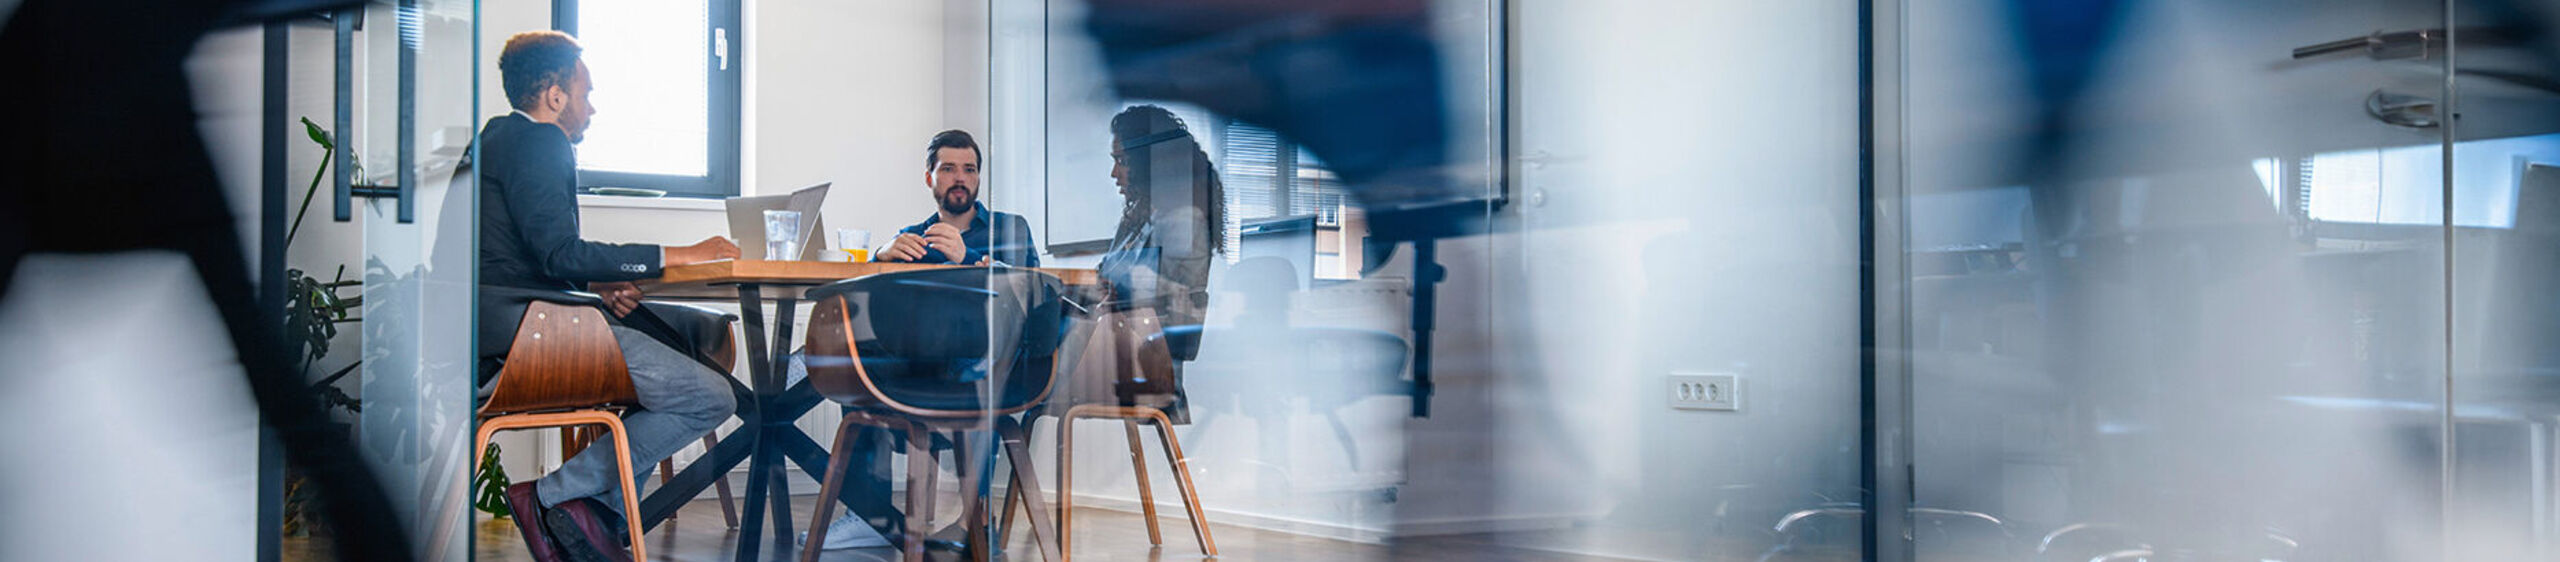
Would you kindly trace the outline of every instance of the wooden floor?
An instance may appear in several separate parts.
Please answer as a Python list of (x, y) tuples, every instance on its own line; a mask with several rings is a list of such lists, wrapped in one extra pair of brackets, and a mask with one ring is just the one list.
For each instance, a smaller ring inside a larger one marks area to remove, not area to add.
[[(1560, 562), (1609, 559), (1567, 555), (1505, 546), (1493, 538), (1460, 536), (1398, 541), (1392, 545), (1360, 543), (1212, 523), (1212, 533), (1222, 556), (1214, 559), (1202, 557), (1183, 518), (1167, 517), (1161, 521), (1166, 545), (1149, 546), (1142, 516), (1103, 508), (1079, 507), (1074, 540), (1074, 560), (1097, 562), (1126, 561), (1264, 560), (1287, 561), (1493, 561)], [(733, 561), (738, 533), (727, 528), (715, 499), (689, 503), (676, 517), (648, 533), (651, 560), (693, 562)], [(512, 521), (486, 519), (484, 515), (475, 517), (474, 560), (494, 562), (531, 562)], [(288, 537), (284, 544), (285, 562), (332, 560), (324, 541)], [(835, 562), (898, 560), (898, 552), (885, 548), (826, 551), (820, 560)], [(1006, 551), (1008, 561), (1038, 561), (1040, 557), (1025, 531), (1016, 530)], [(798, 560), (798, 547), (767, 544), (760, 557), (769, 561)], [(794, 501), (794, 530), (805, 530), (812, 501)], [(936, 560), (956, 559), (946, 553), (937, 553)]]

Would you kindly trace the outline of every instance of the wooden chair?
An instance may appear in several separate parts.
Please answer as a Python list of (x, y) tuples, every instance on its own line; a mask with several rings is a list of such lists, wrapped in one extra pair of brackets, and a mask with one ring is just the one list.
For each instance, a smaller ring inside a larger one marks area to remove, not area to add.
[[(473, 445), (474, 460), (470, 465), (476, 470), (491, 438), (497, 431), (599, 425), (609, 430), (616, 454), (625, 512), (634, 560), (647, 560), (638, 506), (639, 490), (630, 467), (630, 448), (619, 412), (638, 404), (623, 356), (603, 312), (593, 306), (534, 300), (528, 305), (504, 364), (487, 399), (478, 412), (480, 420)], [(542, 523), (518, 521), (518, 525)]]
[[(1194, 532), (1196, 543), (1204, 555), (1215, 557), (1218, 553), (1182, 449), (1163, 408), (1171, 406), (1179, 380), (1173, 361), (1185, 358), (1170, 345), (1165, 329), (1150, 315), (1120, 329), (1137, 330), (1146, 336), (1129, 356), (1109, 358), (1111, 369), (1069, 369), (1073, 376), (1106, 376), (1115, 379), (1109, 383), (1119, 404), (1068, 403), (1058, 422), (1058, 533), (1062, 553), (1071, 558), (1073, 443), (1073, 425), (1078, 419), (1117, 419), (1122, 421), (1151, 546), (1163, 544), (1139, 426), (1155, 425)], [(1196, 355), (1198, 331), (1190, 331), (1188, 347)], [(1005, 521), (1010, 521), (1012, 504), (1008, 499)], [(1118, 337), (1096, 330), (1094, 337)], [(1080, 360), (1095, 360), (1089, 353)]]
[[(908, 560), (923, 561), (925, 526), (932, 520), (932, 492), (937, 470), (930, 446), (933, 433), (952, 433), (965, 508), (963, 518), (973, 559), (988, 559), (995, 544), (987, 539), (985, 498), (976, 495), (986, 475), (968, 455), (975, 453), (966, 434), (992, 430), (1000, 438), (1002, 451), (984, 452), (1011, 459), (1011, 490), (1039, 489), (1023, 429), (1014, 416), (1046, 400), (1054, 375), (1050, 362), (1063, 322), (1062, 287), (1056, 278), (1029, 269), (956, 268), (879, 274), (828, 285), (807, 292), (814, 307), (805, 349), (811, 384), (821, 395), (854, 408), (840, 422), (828, 470), (801, 560), (816, 561), (851, 459), (845, 452), (859, 424), (903, 431), (909, 446), (904, 555)], [(1019, 495), (1032, 512), (1034, 539), (1046, 560), (1062, 561), (1057, 541), (1047, 540), (1047, 510), (1035, 493)], [(981, 379), (947, 376), (967, 362), (991, 357)]]
[[(723, 375), (733, 375), (738, 355), (736, 345), (736, 322), (740, 320), (739, 316), (716, 312), (708, 312), (722, 323), (719, 337), (700, 338), (701, 351), (715, 363), (714, 367)], [(574, 457), (602, 436), (602, 432), (592, 427), (569, 427), (560, 429), (561, 459)], [(714, 480), (714, 485), (727, 529), (735, 530), (740, 527), (733, 494), (726, 477)], [(663, 486), (670, 482), (676, 470), (671, 458), (661, 460), (657, 472)], [(716, 432), (703, 437), (701, 441), (706, 452), (717, 447), (718, 440)], [(650, 306), (682, 306), (651, 303)], [(671, 514), (666, 519), (675, 519), (677, 515)]]

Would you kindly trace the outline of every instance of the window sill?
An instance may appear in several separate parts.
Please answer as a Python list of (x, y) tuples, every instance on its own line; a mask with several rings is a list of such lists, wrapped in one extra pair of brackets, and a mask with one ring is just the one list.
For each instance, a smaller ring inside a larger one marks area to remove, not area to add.
[(625, 208), (679, 210), (719, 211), (725, 209), (724, 201), (716, 199), (677, 197), (653, 198), (580, 194), (577, 198), (580, 208)]

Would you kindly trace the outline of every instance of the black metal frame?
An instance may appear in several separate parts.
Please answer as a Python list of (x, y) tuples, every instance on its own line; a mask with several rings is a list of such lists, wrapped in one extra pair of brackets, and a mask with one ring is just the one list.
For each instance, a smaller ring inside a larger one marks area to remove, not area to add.
[(401, 225), (415, 222), (415, 195), (418, 179), (416, 167), (417, 137), (416, 125), (417, 103), (416, 85), (418, 49), (422, 39), (412, 34), (423, 34), (423, 23), (416, 19), (417, 0), (398, 0), (399, 17), (397, 45), (397, 120), (396, 159), (397, 163), (396, 218)]
[(1860, 0), (1858, 7), (1859, 208), (1858, 212), (1860, 288), (1859, 301), (1860, 372), (1860, 504), (1869, 516), (1861, 518), (1863, 560), (1909, 560), (1912, 556), (1910, 509), (1914, 502), (1908, 354), (1908, 298), (1905, 260), (1904, 188), (1901, 182), (1901, 46), (1904, 3), (1896, 0)]
[[(1859, 153), (1858, 224), (1860, 245), (1858, 249), (1859, 275), (1859, 354), (1860, 478), (1861, 505), (1874, 506), (1879, 495), (1878, 475), (1879, 445), (1877, 438), (1876, 363), (1877, 353), (1875, 304), (1877, 291), (1875, 209), (1880, 202), (1876, 195), (1874, 87), (1875, 73), (1874, 0), (1861, 0), (1858, 9), (1858, 70)], [(1863, 560), (1881, 560), (1877, 517), (1861, 518), (1861, 548)]]
[[(260, 239), (258, 305), (261, 310), (284, 310), (291, 282), (284, 278), (287, 228), (285, 217), (290, 182), (285, 153), (288, 131), (286, 91), (289, 85), (289, 23), (278, 21), (263, 24), (261, 167)], [(282, 448), (273, 430), (261, 426), (259, 441), (256, 510), (256, 561), (269, 562), (280, 561), (285, 467)]]
[(332, 134), (337, 135), (338, 150), (334, 150), (333, 193), (334, 220), (338, 222), (352, 221), (353, 149), (346, 132), (353, 130), (354, 36), (357, 24), (362, 18), (362, 7), (352, 7), (330, 12), (334, 31), (334, 116)]
[[(727, 57), (712, 57), (704, 71), (709, 73), (707, 111), (709, 137), (706, 147), (707, 166), (705, 176), (688, 176), (581, 169), (578, 176), (579, 188), (608, 187), (629, 187), (661, 190), (678, 197), (719, 198), (741, 195), (743, 99), (742, 79), (745, 62), (743, 51), (742, 0), (707, 0), (709, 10), (707, 34), (712, 34), (713, 49), (722, 49), (725, 41)], [(552, 0), (552, 28), (575, 35), (578, 29), (580, 0)]]

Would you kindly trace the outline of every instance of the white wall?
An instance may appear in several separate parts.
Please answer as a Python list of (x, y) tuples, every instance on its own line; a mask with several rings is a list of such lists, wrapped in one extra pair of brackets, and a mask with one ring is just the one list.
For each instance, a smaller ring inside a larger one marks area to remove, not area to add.
[[(1772, 545), (1766, 531), (1785, 510), (1854, 497), (1858, 488), (1857, 35), (1855, 2), (1520, 1), (1514, 2), (1512, 120), (1516, 155), (1537, 155), (1515, 166), (1514, 201), (1495, 236), (1443, 243), (1453, 282), (1443, 286), (1439, 412), (1408, 435), (1412, 483), (1396, 515), (1413, 532), (1530, 526), (1552, 516), (1575, 527), (1529, 536), (1522, 545), (1645, 559), (1753, 558)], [(1740, 412), (1674, 411), (1666, 405), (1666, 376), (1675, 371), (1739, 373), (1745, 391)]]
[(820, 182), (835, 182), (823, 211), (831, 228), (867, 228), (878, 234), (919, 221), (932, 212), (931, 200), (923, 186), (923, 145), (935, 132), (955, 126), (945, 120), (944, 74), (954, 65), (942, 55), (943, 3), (883, 0), (845, 2), (768, 0), (748, 2), (747, 57), (748, 62), (747, 191), (759, 194), (783, 193)]

